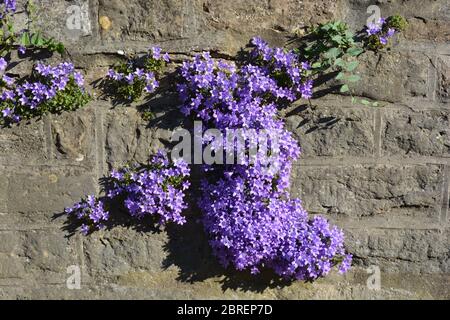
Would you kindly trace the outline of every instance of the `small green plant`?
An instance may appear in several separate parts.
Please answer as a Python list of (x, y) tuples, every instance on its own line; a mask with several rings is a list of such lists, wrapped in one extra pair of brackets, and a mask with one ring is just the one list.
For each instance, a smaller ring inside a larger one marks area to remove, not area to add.
[(387, 47), (389, 43), (389, 39), (393, 37), (397, 33), (401, 32), (405, 30), (408, 24), (406, 20), (402, 16), (398, 15), (394, 15), (387, 18), (380, 18), (378, 22), (369, 24), (367, 27), (366, 32), (367, 33), (366, 46), (370, 49), (376, 51), (383, 49)]
[(341, 93), (349, 90), (349, 83), (358, 81), (360, 77), (354, 73), (358, 65), (357, 56), (364, 52), (362, 45), (355, 40), (355, 36), (349, 29), (347, 24), (339, 21), (335, 21), (313, 27), (305, 38), (304, 36), (305, 41), (300, 48), (295, 51), (302, 59), (311, 62), (311, 72), (313, 76), (319, 76), (329, 72), (337, 72), (335, 79), (345, 82), (340, 89)]
[(35, 29), (33, 22), (36, 17), (36, 9), (33, 1), (29, 0), (26, 4), (25, 8), (29, 18), (28, 26), (28, 30), (25, 30), (20, 33), (16, 32), (11, 18), (15, 12), (15, 4), (14, 9), (4, 13), (0, 19), (0, 56), (5, 56), (14, 49), (18, 48), (20, 53), (24, 53), (27, 50), (47, 50), (51, 52), (57, 52), (62, 55), (64, 53), (65, 49), (64, 45), (53, 38), (47, 38), (43, 36), (41, 31), (31, 31)]
[(61, 43), (52, 38), (44, 38), (40, 32), (32, 33), (28, 32), (24, 32), (21, 37), (20, 41), (20, 45), (28, 49), (45, 49), (51, 52), (57, 52), (62, 55), (65, 50), (65, 46)]
[(164, 70), (169, 59), (168, 53), (161, 55), (161, 48), (152, 48), (151, 52), (142, 57), (133, 57), (124, 62), (119, 63), (112, 67), (108, 72), (108, 79), (115, 97), (128, 102), (133, 102), (141, 98), (144, 92), (149, 93), (154, 92), (159, 85), (157, 78)]
[(65, 62), (54, 67), (39, 63), (35, 66), (31, 75), (25, 78), (17, 79), (4, 75), (0, 81), (0, 88), (2, 95), (0, 102), (0, 124), (7, 125), (40, 116), (49, 113), (58, 113), (75, 110), (87, 104), (91, 99), (90, 95), (84, 90), (84, 78), (81, 73), (75, 70), (73, 64)]
[(403, 31), (407, 28), (408, 24), (408, 23), (405, 18), (399, 15), (394, 15), (387, 18), (387, 23), (390, 27), (395, 29), (399, 32)]
[(14, 46), (16, 39), (13, 23), (10, 21), (9, 16), (4, 16), (4, 17), (0, 19), (0, 56), (4, 56), (12, 50)]

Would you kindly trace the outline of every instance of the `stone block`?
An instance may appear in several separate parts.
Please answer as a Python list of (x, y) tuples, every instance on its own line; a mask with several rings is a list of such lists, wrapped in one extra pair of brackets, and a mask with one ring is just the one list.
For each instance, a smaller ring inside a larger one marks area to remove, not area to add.
[(354, 218), (376, 216), (389, 218), (391, 216), (399, 215), (415, 219), (431, 219), (437, 222), (440, 216), (443, 175), (441, 166), (435, 165), (353, 165), (332, 167), (318, 166), (296, 166), (293, 179), (292, 194), (300, 197), (303, 201), (306, 209), (312, 213), (331, 214), (343, 215)]
[(8, 213), (33, 212), (47, 212), (58, 213), (63, 211), (65, 207), (71, 205), (86, 195), (95, 193), (97, 186), (96, 175), (91, 171), (77, 167), (55, 168), (38, 167), (33, 169), (25, 168), (27, 169), (9, 168), (7, 172), (8, 182), (7, 196), (6, 204)]
[(425, 156), (450, 157), (450, 121), (449, 117), (450, 111), (445, 109), (439, 110), (422, 110), (412, 111), (409, 109), (387, 109), (383, 111), (381, 135), (382, 155), (391, 156), (402, 155), (410, 157), (421, 156)]
[(323, 156), (331, 157), (348, 156), (360, 156), (372, 157), (374, 150), (374, 113), (372, 109), (359, 107), (355, 108), (328, 107), (324, 106), (313, 107), (303, 106), (307, 108), (302, 111), (296, 111), (298, 108), (293, 109), (286, 118), (286, 128), (293, 133), (303, 151), (302, 156), (304, 158)]

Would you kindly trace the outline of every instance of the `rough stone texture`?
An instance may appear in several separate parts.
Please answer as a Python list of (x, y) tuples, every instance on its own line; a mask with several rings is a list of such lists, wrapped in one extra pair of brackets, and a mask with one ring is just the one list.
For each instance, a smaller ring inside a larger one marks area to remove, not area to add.
[(426, 53), (419, 53), (405, 52), (406, 53), (393, 52), (385, 53), (381, 54), (372, 52), (368, 52), (361, 55), (361, 63), (357, 72), (364, 75), (361, 81), (355, 85), (355, 93), (364, 96), (377, 100), (381, 100), (393, 102), (403, 101), (411, 96), (416, 97), (427, 97), (429, 83), (428, 79), (429, 69), (434, 68), (429, 58)]
[(422, 110), (415, 112), (411, 112), (411, 110), (399, 109), (395, 108), (384, 113), (382, 128), (382, 144), (383, 154), (392, 156), (400, 154), (413, 157), (420, 155), (429, 156), (450, 157), (450, 129), (449, 110), (442, 109), (440, 110)]
[(438, 220), (440, 216), (442, 202), (442, 169), (436, 165), (364, 165), (356, 164), (352, 166), (320, 167), (310, 167), (296, 166), (295, 178), (292, 188), (293, 195), (300, 196), (309, 210), (314, 213), (328, 213), (342, 215), (348, 215), (356, 218), (383, 215), (387, 219), (401, 215), (409, 216), (411, 220), (431, 218)]
[[(83, 238), (61, 214), (64, 208), (88, 194), (101, 192), (97, 181), (111, 169), (130, 161), (144, 161), (148, 153), (169, 145), (171, 131), (185, 124), (173, 96), (159, 96), (132, 106), (114, 106), (101, 92), (98, 82), (112, 63), (121, 60), (116, 51), (142, 52), (155, 43), (170, 52), (177, 63), (196, 52), (211, 49), (218, 57), (229, 58), (246, 45), (252, 36), (259, 35), (274, 45), (286, 45), (292, 33), (312, 24), (342, 18), (356, 30), (366, 22), (368, 0), (279, 0), (273, 1), (157, 0), (45, 0), (36, 2), (33, 27), (66, 43), (69, 53), (62, 58), (72, 60), (85, 74), (94, 101), (81, 111), (50, 116), (0, 130), (0, 299), (172, 299), (176, 298), (241, 299), (450, 299), (450, 203), (449, 198), (450, 160), (449, 121), (450, 55), (449, 36), (450, 4), (444, 0), (377, 1), (383, 16), (400, 13), (408, 19), (410, 27), (396, 42), (390, 51), (364, 54), (358, 71), (363, 80), (352, 88), (357, 101), (364, 97), (380, 100), (383, 107), (373, 108), (354, 103), (346, 96), (328, 95), (307, 104), (297, 103), (283, 112), (288, 127), (302, 146), (303, 154), (293, 171), (292, 195), (301, 197), (309, 213), (324, 215), (345, 230), (349, 251), (355, 255), (355, 266), (349, 274), (342, 276), (334, 272), (328, 278), (312, 283), (281, 283), (268, 271), (257, 277), (221, 268), (212, 255), (195, 210), (189, 213), (189, 223), (183, 228), (171, 226), (159, 231), (145, 221), (140, 224), (132, 223), (118, 209), (116, 226)], [(66, 287), (69, 266), (79, 266), (81, 270), (81, 290), (71, 290)], [(381, 290), (374, 290), (367, 286), (368, 265), (381, 268)], [(25, 75), (37, 57), (28, 57), (9, 71), (18, 75)], [(30, 16), (23, 10), (17, 17), (17, 30), (29, 25)], [(155, 119), (143, 121), (140, 113), (145, 108), (155, 113)], [(39, 55), (52, 63), (61, 58)]]
[(327, 157), (350, 156), (362, 156), (373, 153), (375, 148), (375, 115), (374, 110), (357, 107), (346, 107), (319, 105), (310, 108), (306, 105), (295, 106), (288, 111), (286, 117), (286, 123), (287, 127), (294, 135), (299, 142), (306, 157), (329, 156)]

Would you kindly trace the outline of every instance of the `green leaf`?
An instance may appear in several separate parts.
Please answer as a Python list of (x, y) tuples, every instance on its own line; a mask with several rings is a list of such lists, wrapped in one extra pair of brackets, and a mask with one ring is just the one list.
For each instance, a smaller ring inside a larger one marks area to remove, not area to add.
[(350, 82), (356, 82), (360, 80), (362, 78), (358, 75), (351, 75), (346, 79)]
[(359, 64), (358, 61), (352, 61), (348, 63), (346, 67), (346, 71), (351, 72), (356, 69)]
[(329, 59), (335, 58), (341, 55), (341, 49), (339, 48), (334, 47), (325, 52), (325, 57)]
[(348, 92), (349, 90), (349, 86), (346, 84), (345, 84), (340, 88), (340, 92), (343, 93)]
[(344, 79), (345, 75), (343, 72), (339, 72), (341, 73), (338, 73), (335, 79), (338, 80)]
[(350, 48), (345, 52), (351, 56), (357, 56), (361, 54), (364, 50), (361, 48), (351, 47), (353, 48)]
[(346, 63), (342, 58), (339, 58), (334, 61), (334, 65), (341, 67), (344, 67)]
[(313, 63), (311, 67), (314, 69), (316, 69), (321, 68), (322, 64), (320, 62), (317, 62)]
[(367, 105), (366, 106), (371, 104), (370, 101), (366, 100), (367, 99), (362, 99), (361, 102), (363, 105)]
[(20, 43), (25, 46), (27, 46), (31, 45), (30, 36), (28, 32), (24, 33), (23, 33), (21, 38)]
[(339, 44), (342, 44), (343, 43), (343, 39), (341, 35), (336, 35), (332, 37), (331, 36), (331, 40)]
[(56, 50), (59, 54), (63, 55), (61, 54), (64, 54), (65, 48), (63, 44), (62, 43), (58, 43), (56, 46)]
[(36, 33), (31, 35), (31, 39), (30, 40), (32, 45), (36, 45), (37, 43), (38, 38), (38, 34)]

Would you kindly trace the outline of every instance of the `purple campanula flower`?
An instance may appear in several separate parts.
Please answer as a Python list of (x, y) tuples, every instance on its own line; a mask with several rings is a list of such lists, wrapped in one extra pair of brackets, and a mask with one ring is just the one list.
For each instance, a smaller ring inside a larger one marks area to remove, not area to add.
[(12, 110), (9, 108), (7, 108), (3, 110), (2, 109), (2, 113), (3, 117), (10, 117), (12, 114)]
[(301, 64), (301, 68), (304, 70), (310, 70), (311, 68), (311, 66), (309, 62), (302, 62)]
[[(182, 104), (181, 110), (186, 115), (192, 115), (212, 127), (220, 129), (239, 128), (265, 129), (270, 132), (269, 137), (279, 136), (280, 150), (278, 157), (272, 161), (277, 169), (264, 170), (263, 161), (230, 166), (224, 173), (210, 166), (204, 166), (205, 174), (213, 173), (219, 177), (212, 182), (205, 180), (202, 185), (202, 195), (199, 201), (199, 206), (203, 213), (202, 221), (214, 253), (225, 267), (230, 265), (239, 270), (248, 269), (255, 275), (263, 266), (270, 267), (280, 276), (291, 279), (315, 279), (325, 275), (337, 264), (334, 260), (345, 255), (342, 231), (329, 225), (325, 219), (309, 218), (300, 201), (289, 199), (288, 191), (293, 160), (299, 156), (300, 150), (295, 140), (277, 117), (277, 102), (284, 99), (292, 101), (300, 97), (308, 99), (312, 96), (313, 81), (302, 76), (300, 70), (309, 69), (309, 64), (301, 64), (294, 55), (279, 48), (270, 48), (261, 38), (253, 38), (252, 43), (255, 47), (250, 56), (252, 60), (237, 70), (228, 71), (224, 62), (215, 63), (208, 54), (197, 55), (192, 62), (185, 62), (179, 70), (183, 81), (177, 86)], [(290, 79), (288, 83), (278, 84), (278, 77)]]
[(81, 231), (84, 236), (85, 234), (85, 236), (89, 234), (90, 230), (90, 227), (87, 225), (83, 224), (81, 227)]
[(134, 73), (138, 78), (141, 78), (145, 76), (145, 73), (143, 69), (137, 68)]
[(382, 28), (380, 24), (369, 23), (367, 26), (367, 27), (366, 31), (369, 36), (377, 34), (382, 31), (381, 30)]
[(161, 48), (159, 47), (153, 47), (152, 49), (151, 47), (152, 55), (153, 59), (157, 60), (161, 59)]
[(4, 71), (6, 69), (7, 65), (7, 61), (2, 57), (0, 57), (0, 71)]
[(21, 45), (22, 46), (19, 46), (18, 50), (19, 54), (24, 55), (26, 52), (26, 47), (25, 47)]
[(131, 74), (126, 75), (124, 78), (125, 81), (129, 84), (133, 84), (134, 82), (135, 77), (134, 75), (130, 73)]
[(74, 72), (73, 76), (74, 76), (75, 83), (80, 87), (83, 87), (84, 85), (84, 79), (83, 75), (79, 72)]
[(391, 28), (389, 28), (386, 34), (386, 38), (387, 36), (388, 38), (393, 36), (395, 33), (396, 32), (395, 29)]
[(12, 86), (14, 83), (14, 79), (6, 75), (3, 75), (2, 79), (8, 86)]

